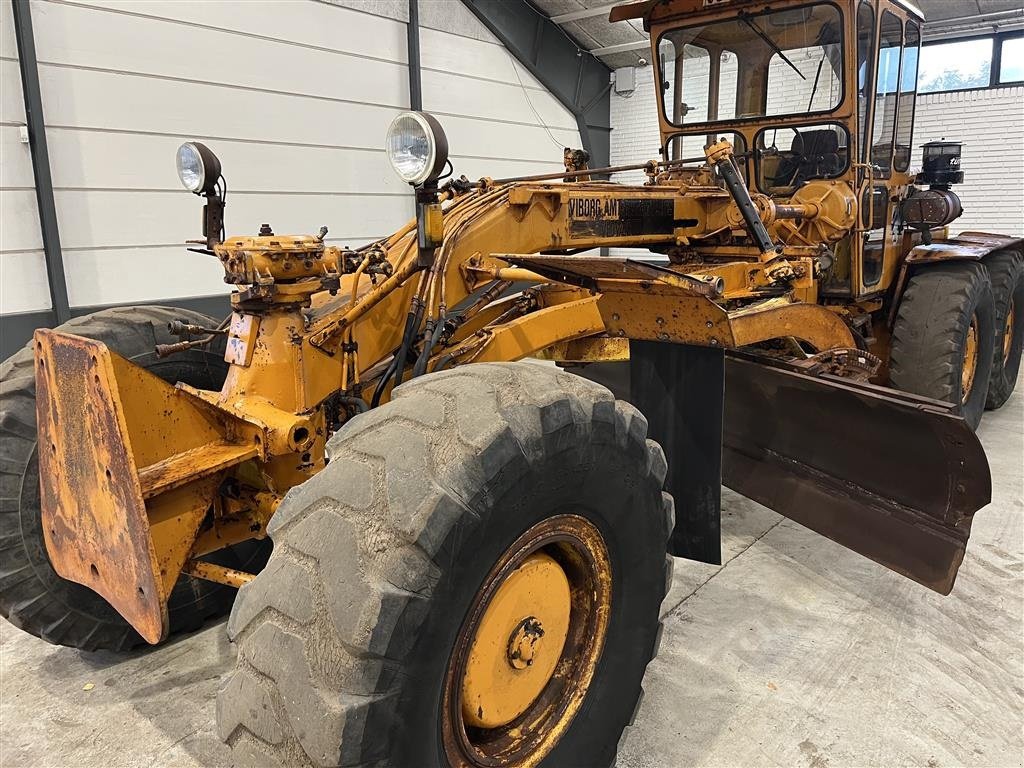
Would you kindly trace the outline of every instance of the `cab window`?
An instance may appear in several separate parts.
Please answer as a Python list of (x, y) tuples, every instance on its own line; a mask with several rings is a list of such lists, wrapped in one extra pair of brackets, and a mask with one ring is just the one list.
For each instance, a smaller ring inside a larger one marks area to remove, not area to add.
[(887, 179), (891, 173), (897, 116), (897, 102), (899, 91), (900, 64), (903, 42), (903, 25), (895, 15), (887, 11), (882, 14), (879, 44), (878, 67), (876, 80), (873, 127), (872, 134), (871, 163), (877, 167), (876, 175)]
[(665, 156), (668, 160), (681, 161), (680, 166), (686, 168), (697, 168), (705, 163), (704, 148), (725, 139), (732, 144), (737, 165), (746, 182), (746, 161), (747, 147), (746, 142), (742, 134), (730, 131), (719, 131), (709, 134), (705, 133), (688, 135), (678, 134), (671, 137), (667, 145)]
[(758, 188), (765, 194), (791, 194), (808, 180), (834, 178), (844, 174), (849, 164), (849, 135), (841, 124), (827, 123), (808, 126), (792, 127), (770, 127), (759, 132), (756, 138), (756, 167)]
[(919, 55), (921, 38), (919, 25), (909, 20), (906, 25), (905, 43), (899, 92), (896, 141), (893, 161), (895, 170), (904, 172), (909, 168), (911, 156), (911, 146), (913, 130)]
[[(843, 52), (842, 19), (838, 7), (830, 3), (818, 3), (792, 9), (763, 11), (758, 13), (738, 12), (735, 18), (668, 30), (658, 39), (658, 74), (663, 112), (667, 121), (678, 126), (732, 119), (828, 112), (838, 108), (843, 98), (842, 56)], [(737, 89), (737, 82), (743, 82), (743, 88)]]

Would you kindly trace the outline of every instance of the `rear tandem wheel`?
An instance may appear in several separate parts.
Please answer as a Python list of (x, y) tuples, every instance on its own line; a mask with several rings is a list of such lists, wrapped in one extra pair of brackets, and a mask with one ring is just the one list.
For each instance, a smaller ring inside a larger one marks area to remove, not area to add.
[(381, 766), (606, 766), (613, 763), (619, 738), (634, 713), (645, 668), (657, 649), (660, 606), (672, 568), (665, 547), (673, 522), (671, 498), (661, 490), (667, 464), (660, 448), (646, 437), (646, 419), (600, 386), (549, 366), (528, 363), (472, 365), (415, 379), (396, 389), (394, 401), (351, 420), (327, 445), (331, 461), (323, 471), (289, 493), (269, 526), (276, 546), (266, 570), (239, 592), (228, 631), (238, 648), (237, 666), (218, 692), (218, 727), (238, 764)]
[(995, 309), (995, 330), (996, 336), (993, 365), (986, 404), (986, 409), (996, 409), (1002, 406), (1014, 390), (1024, 348), (1024, 255), (1020, 251), (1004, 250), (990, 254), (983, 262), (991, 280)]

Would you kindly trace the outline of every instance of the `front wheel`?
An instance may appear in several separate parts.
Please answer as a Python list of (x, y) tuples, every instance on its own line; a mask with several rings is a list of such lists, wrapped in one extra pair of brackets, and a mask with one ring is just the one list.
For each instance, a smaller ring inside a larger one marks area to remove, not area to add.
[(671, 560), (664, 555), (673, 520), (671, 499), (660, 490), (667, 466), (659, 446), (646, 439), (646, 419), (602, 387), (546, 365), (517, 363), (474, 365), (413, 380), (396, 390), (393, 402), (354, 419), (330, 441), (328, 467), (288, 495), (270, 525), (275, 548), (267, 569), (240, 591), (228, 627), (238, 650), (237, 668), (223, 683), (218, 699), (218, 726), (239, 764), (437, 766), (609, 766), (639, 698), (644, 671), (654, 652)]

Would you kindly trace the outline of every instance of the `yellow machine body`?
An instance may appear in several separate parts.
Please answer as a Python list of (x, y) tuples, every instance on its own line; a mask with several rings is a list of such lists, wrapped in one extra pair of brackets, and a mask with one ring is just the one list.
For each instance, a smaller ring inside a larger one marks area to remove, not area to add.
[[(460, 365), (537, 356), (565, 364), (623, 360), (632, 339), (733, 349), (763, 347), (806, 365), (865, 379), (862, 321), (880, 308), (878, 290), (862, 283), (865, 215), (858, 202), (874, 182), (870, 171), (854, 162), (836, 178), (811, 180), (790, 194), (768, 194), (753, 184), (748, 198), (778, 249), (769, 253), (755, 243), (736, 197), (712, 171), (730, 163), (754, 181), (758, 176), (748, 155), (738, 162), (730, 144), (710, 141), (703, 162), (649, 165), (649, 184), (632, 186), (593, 181), (578, 171), (567, 171), (569, 181), (540, 179), (442, 186), (428, 228), (441, 228), (441, 246), (424, 253), (414, 220), (387, 238), (355, 250), (325, 247), (321, 237), (268, 235), (227, 239), (213, 249), (235, 291), (225, 357), (230, 369), (220, 392), (170, 385), (111, 353), (102, 343), (42, 329), (36, 333), (42, 507), (48, 554), (59, 575), (90, 587), (107, 599), (150, 643), (166, 637), (168, 594), (182, 572), (238, 586), (251, 576), (204, 562), (203, 555), (246, 539), (260, 538), (283, 495), (324, 468), (326, 439), (348, 418), (373, 404), (372, 391), (391, 366), (403, 377)], [(736, 14), (730, 4), (705, 11), (700, 0), (628, 5), (618, 16), (643, 14), (654, 38), (689, 14), (713, 19)], [(828, 118), (858, 137), (854, 58), (844, 58), (845, 97)], [(420, 360), (398, 358), (406, 317), (418, 317), (424, 338), (437, 329), (438, 344)], [(880, 286), (895, 280), (903, 254), (917, 244), (910, 235), (894, 240), (886, 233)], [(667, 254), (666, 264), (596, 255), (596, 248), (645, 247)], [(826, 300), (824, 276), (845, 268), (848, 296)], [(730, 128), (752, 147), (766, 119), (740, 122)], [(846, 2), (841, 19), (848, 46), (856, 39), (853, 3)], [(884, 183), (891, 194), (912, 179), (894, 172)], [(949, 514), (942, 524), (969, 528), (969, 516)], [(665, 143), (680, 131), (661, 113)], [(906, 21), (913, 13), (897, 3), (881, 3)], [(530, 286), (509, 295), (513, 282)], [(377, 399), (388, 400), (390, 383)]]

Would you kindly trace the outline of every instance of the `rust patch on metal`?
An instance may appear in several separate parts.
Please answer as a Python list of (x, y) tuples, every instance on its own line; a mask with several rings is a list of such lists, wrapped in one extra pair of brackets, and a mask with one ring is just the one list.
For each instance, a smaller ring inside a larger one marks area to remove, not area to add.
[(57, 574), (95, 590), (150, 643), (159, 642), (167, 633), (167, 599), (195, 542), (200, 525), (210, 508), (224, 471), (255, 456), (259, 450), (249, 429), (236, 418), (111, 353), (102, 342), (46, 330), (36, 331), (36, 369), (42, 516), (47, 552)]
[(41, 504), (45, 543), (53, 567), (61, 577), (86, 585), (101, 595), (151, 644), (166, 636), (167, 619), (166, 597), (149, 532), (149, 524), (123, 414), (117, 405), (115, 376), (110, 353), (103, 343), (41, 329), (35, 333), (37, 403)]
[(255, 578), (254, 574), (200, 560), (191, 560), (184, 566), (183, 571), (194, 577), (218, 583), (237, 588), (244, 586)]
[(793, 337), (809, 343), (819, 352), (837, 348), (848, 349), (857, 346), (854, 337), (849, 328), (837, 314), (820, 305), (796, 302), (777, 306), (768, 305), (764, 307), (752, 306), (729, 314), (729, 320), (737, 346), (744, 346), (767, 340), (788, 337)]
[(962, 260), (980, 260), (994, 251), (1019, 245), (1024, 239), (1001, 235), (977, 232), (964, 232), (954, 238), (916, 246), (908, 254), (905, 261), (909, 264), (918, 264)]
[(853, 383), (829, 376), (819, 378), (734, 352), (727, 356), (723, 472), (725, 485), (867, 557), (944, 595), (951, 591), (967, 545), (974, 513), (991, 500), (991, 481), (985, 454), (974, 432), (953, 412), (951, 405), (866, 384)]

